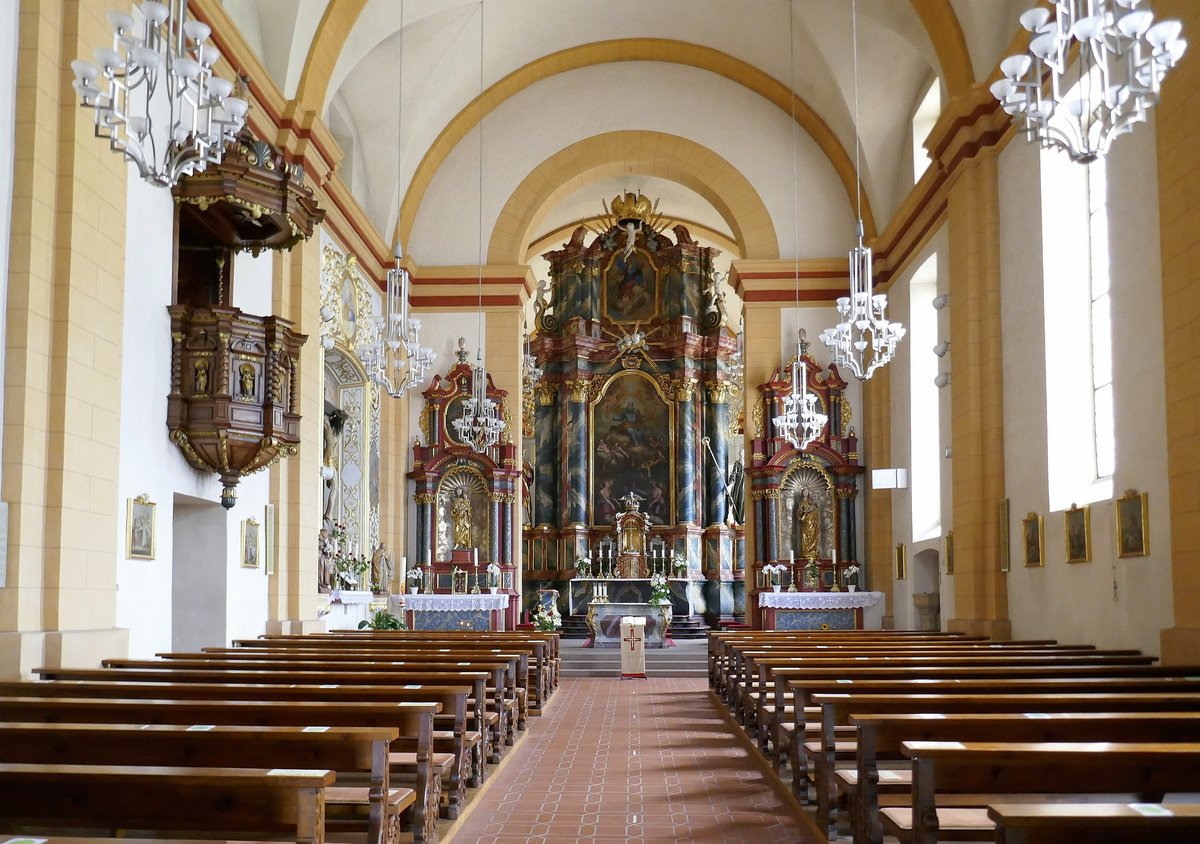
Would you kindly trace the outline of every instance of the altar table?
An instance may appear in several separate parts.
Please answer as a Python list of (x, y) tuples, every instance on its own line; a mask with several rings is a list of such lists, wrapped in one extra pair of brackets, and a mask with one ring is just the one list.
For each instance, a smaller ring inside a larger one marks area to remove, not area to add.
[(616, 648), (621, 646), (621, 622), (623, 617), (633, 616), (645, 619), (644, 633), (644, 647), (649, 648), (666, 648), (665, 636), (667, 629), (663, 613), (658, 607), (645, 603), (602, 603), (592, 602), (588, 612), (588, 623), (594, 635), (592, 648)]
[(460, 630), (503, 630), (505, 611), (508, 607), (510, 597), (507, 593), (487, 594), (445, 594), (422, 593), (403, 595), (407, 625), (410, 630), (449, 631)]
[[(370, 605), (375, 597), (370, 591), (360, 590), (332, 590), (329, 594), (329, 617), (327, 623), (331, 629), (350, 628), (356, 628), (359, 622), (368, 618), (371, 609)], [(386, 598), (380, 598), (382, 603)]]
[(759, 592), (759, 605), (763, 629), (784, 630), (845, 630), (881, 628), (884, 593), (879, 592)]

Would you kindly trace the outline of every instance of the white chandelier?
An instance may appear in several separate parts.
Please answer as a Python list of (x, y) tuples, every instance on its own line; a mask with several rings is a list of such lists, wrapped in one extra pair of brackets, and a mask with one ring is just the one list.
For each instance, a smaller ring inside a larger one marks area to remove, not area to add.
[(135, 163), (143, 179), (160, 186), (173, 187), (181, 176), (205, 170), (208, 164), (220, 164), (226, 147), (243, 127), (248, 106), (245, 100), (232, 96), (233, 83), (212, 73), (221, 54), (207, 42), (212, 29), (205, 23), (187, 18), (187, 0), (145, 1), (138, 7), (143, 20), (139, 32), (133, 15), (110, 10), (107, 17), (114, 30), (113, 47), (95, 49), (96, 66), (84, 60), (73, 60), (74, 87), (84, 106), (95, 109), (95, 136), (108, 139), (111, 147)]
[[(477, 331), (477, 359), (472, 371), (471, 383), (472, 387), (471, 397), (463, 401), (461, 417), (452, 421), (460, 442), (467, 443), (475, 452), (484, 452), (497, 444), (505, 425), (499, 414), (496, 402), (487, 396), (487, 376), (482, 353), (483, 287), (483, 140), (484, 123), (481, 115), (479, 122), (479, 256)], [(480, 101), (484, 90), (484, 53), (483, 49), (484, 27), (484, 2), (480, 0), (479, 10), (480, 18), (479, 32), (480, 74), (479, 83)], [(466, 354), (464, 341), (460, 339), (459, 361), (465, 362)]]
[(783, 411), (771, 419), (778, 434), (799, 450), (804, 450), (823, 433), (828, 417), (821, 410), (820, 400), (817, 394), (809, 391), (807, 387), (807, 367), (803, 361), (808, 346), (803, 329), (800, 329), (797, 353), (791, 364), (791, 393), (781, 399)]
[(885, 294), (872, 294), (872, 250), (864, 245), (864, 226), (862, 222), (857, 55), (857, 26), (856, 3), (852, 3), (852, 33), (854, 85), (855, 170), (857, 198), (856, 244), (849, 252), (850, 296), (837, 298), (837, 309), (841, 317), (837, 325), (821, 333), (820, 340), (833, 352), (834, 362), (841, 367), (850, 369), (859, 380), (869, 379), (876, 369), (889, 363), (906, 331), (900, 323), (889, 321), (886, 316), (887, 298)]
[(497, 403), (486, 395), (487, 377), (481, 354), (477, 354), (477, 360), (472, 370), (472, 391), (470, 399), (464, 399), (462, 416), (452, 421), (460, 442), (469, 445), (475, 452), (483, 452), (497, 444), (506, 425), (498, 412)]
[(383, 316), (374, 315), (371, 321), (377, 332), (372, 342), (359, 345), (357, 349), (358, 356), (366, 371), (368, 380), (382, 388), (393, 398), (400, 398), (411, 388), (423, 382), (436, 357), (433, 350), (419, 343), (420, 320), (409, 316), (409, 275), (402, 265), (402, 250), (398, 245), (395, 252), (396, 266), (388, 271)]
[[(1027, 138), (1046, 148), (1060, 147), (1076, 162), (1087, 163), (1107, 153), (1113, 140), (1145, 120), (1147, 110), (1157, 102), (1162, 79), (1186, 51), (1186, 41), (1179, 37), (1182, 27), (1177, 20), (1154, 21), (1149, 9), (1140, 9), (1141, 0), (1055, 0), (1053, 16), (1051, 10), (1037, 6), (1021, 15), (1020, 24), (1032, 33), (1028, 54), (1010, 56), (1000, 64), (1004, 77), (989, 88), (1009, 114), (1022, 119)], [(1078, 70), (1067, 74), (1077, 44)], [(1078, 98), (1063, 101), (1077, 82)], [(1047, 71), (1050, 77), (1049, 91), (1043, 90)]]

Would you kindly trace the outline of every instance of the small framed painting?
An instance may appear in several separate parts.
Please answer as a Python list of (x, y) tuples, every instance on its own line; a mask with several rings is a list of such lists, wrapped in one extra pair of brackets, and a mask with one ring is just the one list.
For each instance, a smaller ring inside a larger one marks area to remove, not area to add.
[(1029, 567), (1039, 567), (1044, 565), (1043, 517), (1039, 514), (1031, 512), (1022, 521), (1023, 542), (1024, 550), (1024, 566)]
[(954, 574), (954, 535), (952, 530), (948, 531), (944, 539), (944, 551), (946, 571), (947, 574)]
[(260, 525), (258, 521), (252, 518), (248, 518), (241, 523), (241, 567), (246, 568), (258, 568), (260, 556)]
[(156, 513), (156, 504), (150, 501), (148, 494), (143, 494), (135, 498), (127, 500), (127, 559), (155, 559), (156, 527), (155, 523)]
[(902, 543), (898, 543), (895, 549), (895, 576), (897, 580), (902, 580), (906, 579), (907, 571), (906, 546)]
[(1126, 491), (1124, 496), (1116, 500), (1115, 505), (1116, 517), (1115, 519), (1118, 557), (1148, 556), (1148, 493), (1140, 493), (1131, 489)]
[(1091, 561), (1090, 523), (1090, 510), (1088, 506), (1078, 507), (1073, 504), (1071, 508), (1064, 512), (1066, 561), (1070, 563), (1082, 563)]

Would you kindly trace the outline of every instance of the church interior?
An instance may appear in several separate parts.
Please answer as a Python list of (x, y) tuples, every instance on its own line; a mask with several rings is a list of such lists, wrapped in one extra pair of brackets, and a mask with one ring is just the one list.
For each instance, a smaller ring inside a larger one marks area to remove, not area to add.
[[(649, 677), (644, 738), (649, 753), (679, 694), (697, 694), (735, 730), (773, 793), (711, 809), (715, 828), (616, 824), (620, 840), (822, 840), (827, 834), (877, 840), (862, 812), (827, 803), (840, 794), (807, 757), (786, 678), (774, 692), (741, 661), (763, 634), (832, 641), (1060, 643), (1139, 655), (1164, 673), (1200, 658), (1200, 147), (1200, 64), (1181, 40), (1200, 32), (1200, 5), (1187, 0), (279, 0), (13, 0), (0, 11), (0, 294), (4, 301), (0, 451), (0, 702), (31, 681), (143, 662), (270, 637), (318, 642), (331, 631), (402, 626), (434, 641), (521, 635), (538, 688), (510, 705), (516, 750), (537, 759), (574, 706), (620, 713), (638, 694), (558, 673), (559, 651), (619, 649), (625, 677)], [(373, 813), (368, 838), (555, 841), (554, 834), (453, 821), (508, 747), (484, 725), (437, 796), (417, 797), (397, 838)], [(709, 685), (654, 677), (658, 649), (704, 652)], [(795, 829), (721, 827), (739, 814), (797, 817)], [(534, 774), (503, 787), (562, 789)], [(605, 840), (583, 821), (576, 840)]]

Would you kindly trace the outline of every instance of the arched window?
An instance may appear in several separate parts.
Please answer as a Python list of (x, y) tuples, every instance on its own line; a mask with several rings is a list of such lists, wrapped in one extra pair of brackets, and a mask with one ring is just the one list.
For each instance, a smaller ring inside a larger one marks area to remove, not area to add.
[(923, 145), (939, 116), (941, 108), (940, 80), (934, 78), (917, 108), (912, 120), (913, 184), (919, 180), (931, 162), (927, 152)]

